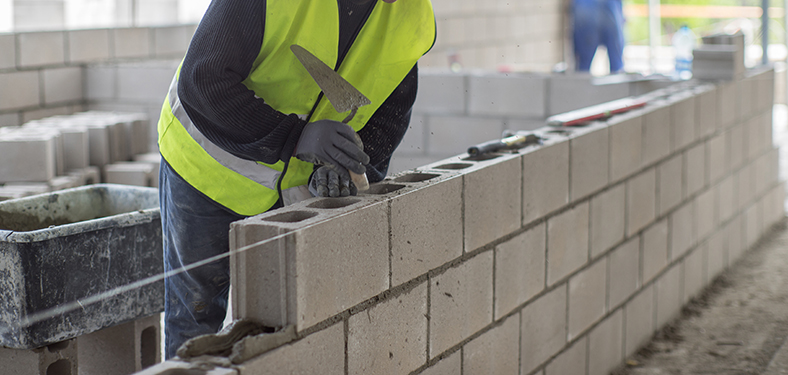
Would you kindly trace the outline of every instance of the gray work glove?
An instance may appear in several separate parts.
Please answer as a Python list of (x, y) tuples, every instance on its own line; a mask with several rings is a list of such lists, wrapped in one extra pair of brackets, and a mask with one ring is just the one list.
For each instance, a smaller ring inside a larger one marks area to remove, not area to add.
[(363, 152), (363, 144), (360, 138), (349, 125), (334, 120), (320, 120), (306, 125), (299, 139), (295, 154), (297, 158), (303, 161), (325, 166), (332, 169), (339, 174), (340, 179), (350, 180), (349, 170), (359, 174), (365, 173), (365, 168), (363, 164), (369, 163), (369, 156)]
[(309, 185), (309, 190), (312, 195), (318, 197), (343, 197), (351, 195), (353, 196), (357, 195), (358, 189), (349, 178), (342, 178), (335, 170), (325, 166), (321, 166), (315, 171), (310, 180)]

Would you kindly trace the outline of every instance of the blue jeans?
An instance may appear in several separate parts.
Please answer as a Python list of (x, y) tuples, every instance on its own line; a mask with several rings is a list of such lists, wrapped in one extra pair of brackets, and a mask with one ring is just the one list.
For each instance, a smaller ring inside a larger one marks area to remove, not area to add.
[(577, 71), (589, 71), (594, 56), (598, 46), (601, 44), (606, 46), (610, 65), (610, 70), (613, 74), (623, 69), (623, 52), (625, 41), (623, 33), (623, 27), (624, 21), (621, 0), (573, 0), (573, 40)]
[[(178, 269), (189, 264), (229, 251), (229, 223), (245, 218), (226, 209), (208, 198), (187, 183), (162, 159), (160, 170), (159, 191), (163, 236), (164, 268), (165, 272)], [(230, 284), (229, 269), (229, 257), (165, 278), (165, 359), (175, 356), (177, 349), (187, 340), (199, 335), (215, 333), (221, 329), (226, 315), (228, 293)]]

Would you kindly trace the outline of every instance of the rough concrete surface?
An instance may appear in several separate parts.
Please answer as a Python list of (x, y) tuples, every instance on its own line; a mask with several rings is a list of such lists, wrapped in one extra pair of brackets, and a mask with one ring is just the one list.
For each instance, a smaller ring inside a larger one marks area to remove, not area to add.
[(788, 231), (785, 220), (774, 228), (751, 250), (724, 272), (696, 298), (683, 308), (681, 316), (659, 331), (650, 342), (627, 360), (623, 366), (612, 372), (615, 375), (700, 374), (781, 374), (777, 359), (773, 367), (779, 368), (774, 372), (763, 372), (774, 358), (788, 357), (788, 345), (780, 349), (788, 336), (788, 290), (785, 286), (788, 282)]

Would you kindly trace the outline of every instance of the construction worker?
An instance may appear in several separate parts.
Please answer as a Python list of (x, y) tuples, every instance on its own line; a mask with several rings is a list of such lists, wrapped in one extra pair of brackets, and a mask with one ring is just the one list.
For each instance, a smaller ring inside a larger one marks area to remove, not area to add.
[[(407, 129), (417, 89), (417, 60), (432, 47), (436, 36), (434, 15), (429, 0), (270, 0), (264, 1), (216, 0), (211, 3), (195, 33), (185, 57), (174, 78), (162, 110), (158, 128), (161, 155), (160, 189), (165, 271), (178, 270), (191, 263), (228, 252), (229, 223), (310, 197), (355, 195), (356, 190), (347, 172), (366, 173), (371, 183), (384, 179), (392, 154)], [(229, 260), (225, 258), (169, 277), (165, 281), (165, 357), (173, 357), (178, 347), (193, 336), (218, 332), (225, 317), (229, 284)], [(373, 102), (361, 108), (347, 125), (340, 122), (346, 115), (337, 113), (321, 93), (319, 88), (289, 48), (297, 43), (328, 64)], [(356, 133), (364, 145), (355, 141)]]
[(623, 71), (623, 51), (625, 43), (623, 32), (624, 19), (621, 0), (573, 0), (573, 40), (577, 71), (586, 72), (590, 70), (592, 60), (599, 45), (604, 45), (607, 49), (611, 74)]

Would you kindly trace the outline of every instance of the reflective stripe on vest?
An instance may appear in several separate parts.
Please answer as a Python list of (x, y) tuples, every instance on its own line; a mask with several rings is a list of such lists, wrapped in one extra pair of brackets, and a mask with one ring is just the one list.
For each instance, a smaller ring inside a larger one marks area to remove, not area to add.
[(193, 123), (187, 114), (181, 103), (177, 93), (178, 79), (177, 73), (172, 81), (169, 91), (169, 102), (173, 114), (180, 122), (192, 138), (197, 143), (212, 157), (223, 166), (235, 172), (272, 190), (276, 190), (276, 185), (281, 172), (277, 171), (257, 162), (237, 157), (219, 147), (202, 134)]

